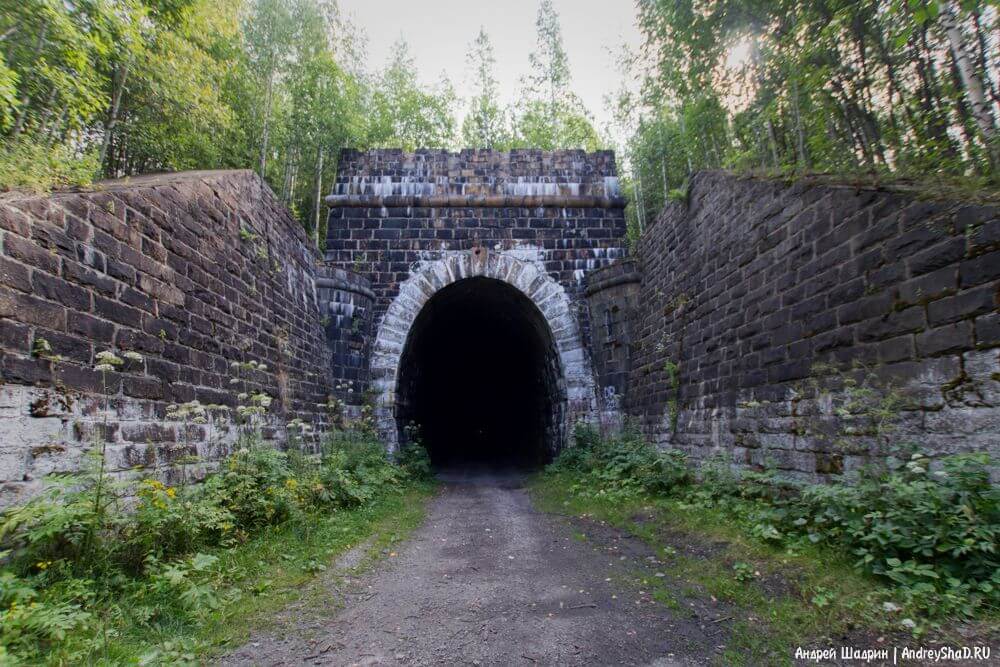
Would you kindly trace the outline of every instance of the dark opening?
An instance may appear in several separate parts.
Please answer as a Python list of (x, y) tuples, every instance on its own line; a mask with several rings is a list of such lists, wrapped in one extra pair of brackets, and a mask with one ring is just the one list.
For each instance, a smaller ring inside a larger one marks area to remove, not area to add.
[(558, 360), (549, 327), (535, 305), (519, 291), (502, 281), (480, 277), (461, 280), (442, 289), (427, 302), (412, 325), (401, 360), (397, 400), (398, 427), (402, 440), (406, 439), (404, 427), (416, 423), (433, 462), (438, 467), (471, 464), (486, 464), (499, 467), (533, 467), (549, 461), (558, 438), (561, 402), (558, 378)]

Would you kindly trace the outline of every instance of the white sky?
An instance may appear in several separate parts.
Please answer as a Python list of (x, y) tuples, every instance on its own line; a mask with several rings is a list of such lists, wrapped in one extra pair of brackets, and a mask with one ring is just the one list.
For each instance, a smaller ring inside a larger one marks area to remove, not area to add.
[[(496, 73), (504, 103), (513, 102), (520, 89), (519, 78), (529, 71), (528, 55), (534, 50), (536, 42), (535, 23), (539, 0), (502, 0), (496, 3), (475, 0), (339, 0), (340, 7), (351, 20), (367, 34), (368, 71), (381, 69), (388, 58), (391, 45), (401, 36), (408, 42), (423, 81), (433, 84), (444, 70), (460, 97), (470, 97), (470, 75), (466, 60), (467, 52), (481, 25), (485, 27), (493, 43), (496, 57)], [(625, 42), (636, 51), (642, 39), (635, 24), (636, 8), (633, 0), (554, 0), (572, 73), (572, 87), (593, 115), (599, 129), (603, 129), (608, 119), (602, 96), (619, 88), (620, 78), (615, 69), (613, 53)], [(461, 118), (466, 110), (464, 104), (457, 115)]]

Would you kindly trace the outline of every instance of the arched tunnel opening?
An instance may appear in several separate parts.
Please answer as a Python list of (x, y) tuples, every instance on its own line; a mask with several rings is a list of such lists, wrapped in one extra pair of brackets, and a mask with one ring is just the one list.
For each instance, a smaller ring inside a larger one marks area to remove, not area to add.
[(502, 281), (476, 277), (460, 280), (438, 291), (424, 306), (411, 327), (401, 359), (396, 401), (398, 429), (402, 443), (408, 441), (408, 426), (415, 425), (435, 467), (478, 466), (531, 468), (549, 461), (559, 443), (563, 404), (559, 360), (551, 331), (542, 313), (521, 291)]

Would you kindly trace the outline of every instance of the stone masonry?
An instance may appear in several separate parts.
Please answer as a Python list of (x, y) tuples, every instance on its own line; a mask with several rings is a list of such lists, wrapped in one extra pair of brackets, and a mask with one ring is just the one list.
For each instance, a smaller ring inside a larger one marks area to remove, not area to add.
[[(265, 392), (274, 398), (270, 428), (281, 428), (292, 415), (322, 422), (326, 411), (318, 407), (331, 392), (330, 357), (322, 329), (317, 287), (331, 300), (339, 298), (316, 277), (317, 258), (303, 231), (260, 179), (249, 172), (211, 172), (140, 178), (100, 184), (93, 191), (56, 193), (50, 196), (3, 195), (0, 204), (0, 505), (35, 491), (45, 474), (73, 470), (99, 439), (106, 443), (108, 464), (117, 475), (127, 475), (136, 467), (159, 469), (164, 474), (201, 474), (205, 464), (225, 454), (233, 438), (229, 412), (218, 411), (212, 425), (165, 421), (166, 406), (193, 400), (235, 408), (240, 392)], [(106, 375), (94, 370), (96, 353), (108, 350), (138, 352), (143, 358)], [(263, 363), (264, 369), (232, 369), (233, 361)], [(197, 455), (199, 464), (175, 465)]]
[(424, 303), (438, 289), (465, 276), (484, 275), (511, 283), (538, 303), (560, 343), (567, 392), (565, 420), (597, 418), (597, 396), (589, 354), (590, 318), (584, 295), (587, 273), (625, 256), (625, 203), (620, 195), (612, 152), (514, 150), (509, 152), (467, 150), (456, 153), (430, 149), (409, 154), (398, 150), (345, 151), (341, 155), (338, 177), (331, 196), (325, 259), (328, 266), (357, 273), (369, 279), (375, 297), (370, 329), (366, 330), (368, 367), (372, 374), (360, 386), (375, 394), (382, 432), (392, 445), (395, 441), (394, 405), (399, 361), (410, 325)]
[[(1000, 456), (1000, 207), (920, 199), (911, 194), (859, 188), (736, 178), (722, 173), (700, 173), (693, 180), (688, 204), (671, 203), (642, 237), (638, 250), (643, 272), (638, 308), (634, 310), (632, 359), (624, 407), (661, 446), (679, 448), (700, 459), (718, 455), (735, 465), (774, 466), (789, 475), (818, 480), (849, 471), (890, 452), (893, 445), (912, 443), (931, 453), (986, 451)], [(864, 414), (877, 406), (844, 383), (846, 379), (902, 400), (888, 430), (874, 431)], [(845, 418), (844, 409), (860, 413)]]
[[(909, 442), (933, 453), (984, 451), (1000, 456), (1000, 206), (923, 200), (907, 193), (802, 182), (794, 184), (704, 172), (693, 177), (688, 203), (671, 203), (641, 237), (634, 257), (626, 257), (625, 215), (611, 152), (345, 151), (332, 195), (324, 257), (262, 181), (250, 172), (197, 172), (102, 183), (92, 190), (39, 196), (7, 193), (0, 203), (0, 505), (36, 492), (45, 474), (74, 470), (85, 453), (104, 441), (112, 471), (123, 478), (150, 467), (163, 476), (201, 476), (235, 441), (231, 411), (246, 393), (263, 392), (274, 398), (266, 431), (279, 442), (285, 423), (298, 416), (324, 428), (331, 394), (358, 407), (369, 398), (390, 449), (397, 443), (400, 371), (411, 329), (426, 304), (449, 285), (504, 285), (540, 336), (553, 407), (550, 452), (563, 445), (572, 423), (582, 418), (615, 429), (632, 417), (659, 446), (683, 449), (697, 459), (718, 457), (734, 466), (775, 466), (785, 474), (813, 480), (849, 473)], [(169, 421), (166, 406), (193, 400), (223, 406), (209, 425)], [(106, 349), (143, 355), (106, 375), (94, 369), (97, 353)], [(866, 414), (887, 396), (896, 399), (887, 428), (873, 428)]]

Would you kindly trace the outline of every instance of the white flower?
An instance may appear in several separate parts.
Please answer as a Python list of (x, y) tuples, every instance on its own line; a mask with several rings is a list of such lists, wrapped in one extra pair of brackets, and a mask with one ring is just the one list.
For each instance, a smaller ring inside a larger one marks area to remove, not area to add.
[(110, 364), (106, 363), (99, 363), (94, 368), (96, 371), (103, 372), (113, 371), (115, 367)]
[(238, 369), (240, 365), (239, 361), (234, 361), (230, 363), (230, 368), (233, 369)]
[(258, 370), (261, 371), (265, 371), (267, 370), (267, 366), (264, 364), (259, 364), (258, 366)]
[(120, 365), (124, 362), (112, 352), (107, 350), (96, 353), (96, 359), (102, 364)]
[(128, 351), (122, 354), (124, 357), (130, 360), (138, 362), (143, 362), (143, 356), (135, 351)]
[(883, 602), (883, 607), (884, 611), (891, 613), (895, 612), (900, 610), (900, 607), (891, 601)]
[(912, 619), (906, 618), (899, 623), (905, 628), (912, 630), (916, 627), (916, 623)]
[(242, 392), (237, 395), (238, 400), (243, 401), (247, 399), (248, 398), (248, 394), (244, 392)]
[(235, 378), (231, 378), (229, 382), (230, 385), (234, 385), (239, 383), (239, 379)]

